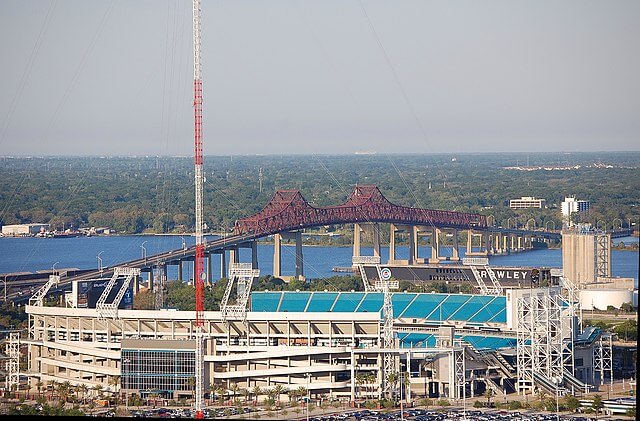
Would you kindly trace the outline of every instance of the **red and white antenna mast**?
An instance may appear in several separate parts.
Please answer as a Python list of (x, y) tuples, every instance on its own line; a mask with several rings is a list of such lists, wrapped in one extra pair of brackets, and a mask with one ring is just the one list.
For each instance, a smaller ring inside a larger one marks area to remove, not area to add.
[(195, 299), (196, 316), (195, 323), (195, 338), (196, 342), (195, 361), (195, 418), (200, 419), (204, 418), (203, 405), (204, 392), (203, 388), (204, 370), (203, 322), (204, 304), (204, 282), (206, 275), (204, 271), (204, 247), (203, 224), (203, 159), (202, 136), (202, 90), (201, 67), (201, 7), (200, 0), (193, 0), (193, 42), (194, 76), (194, 133), (195, 155), (195, 233), (196, 241), (194, 271)]

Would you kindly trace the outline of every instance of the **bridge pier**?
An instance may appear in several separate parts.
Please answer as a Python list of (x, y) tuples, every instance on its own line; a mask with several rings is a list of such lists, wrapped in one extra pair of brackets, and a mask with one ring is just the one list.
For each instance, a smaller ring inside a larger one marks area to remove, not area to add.
[(220, 279), (225, 278), (227, 278), (226, 255), (225, 250), (223, 249), (218, 253), (220, 257)]
[[(410, 225), (402, 225), (390, 224), (389, 256), (389, 264), (408, 265), (415, 264), (417, 259), (417, 250), (416, 243), (417, 233), (416, 226)], [(396, 235), (397, 231), (408, 232), (409, 234), (409, 252), (408, 259), (397, 259), (395, 243)]]
[(276, 277), (282, 278), (282, 268), (281, 259), (282, 251), (281, 244), (283, 239), (295, 239), (295, 275), (297, 279), (304, 279), (304, 266), (302, 246), (302, 231), (298, 230), (297, 231), (293, 231), (278, 233), (274, 234), (273, 276)]
[(458, 248), (459, 247), (458, 238), (458, 232), (457, 228), (452, 230), (453, 241), (452, 252), (452, 256), (450, 260), (454, 261), (458, 261), (460, 260)]
[(178, 260), (177, 266), (177, 280), (179, 281), (183, 281), (183, 262), (182, 260)]
[[(467, 243), (465, 255), (470, 256), (487, 256), (489, 253), (491, 240), (490, 239), (490, 234), (485, 231), (479, 233), (475, 233), (470, 228), (467, 232)], [(479, 251), (473, 251), (473, 237), (479, 237)]]
[(380, 257), (380, 246), (379, 225), (376, 223), (354, 223), (353, 246), (353, 256), (357, 257), (361, 256), (361, 235), (363, 234), (366, 236), (371, 235), (372, 239), (374, 256)]
[(279, 233), (273, 234), (274, 242), (273, 268), (273, 276), (279, 278), (282, 276), (281, 269), (281, 249), (282, 235)]

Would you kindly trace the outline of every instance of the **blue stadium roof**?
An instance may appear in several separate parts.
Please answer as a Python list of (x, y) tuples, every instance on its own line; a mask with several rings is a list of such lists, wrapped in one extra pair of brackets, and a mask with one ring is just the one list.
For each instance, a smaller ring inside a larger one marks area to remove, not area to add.
[[(392, 294), (394, 318), (411, 318), (427, 321), (465, 321), (479, 323), (495, 322), (500, 323), (506, 323), (506, 296), (486, 296), (466, 294), (448, 294), (396, 292)], [(384, 293), (376, 292), (251, 292), (250, 311), (259, 312), (382, 312)]]

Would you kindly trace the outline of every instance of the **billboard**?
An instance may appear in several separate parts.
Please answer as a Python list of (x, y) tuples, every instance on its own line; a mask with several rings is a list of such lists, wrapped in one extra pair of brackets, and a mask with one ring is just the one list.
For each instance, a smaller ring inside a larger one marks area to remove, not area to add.
[[(95, 308), (98, 300), (111, 279), (96, 279), (94, 280), (73, 281), (72, 291), (74, 304), (76, 308)], [(133, 309), (133, 290), (131, 281), (118, 307), (120, 309)], [(112, 303), (123, 283), (126, 279), (122, 278), (116, 281), (107, 298), (106, 303)]]

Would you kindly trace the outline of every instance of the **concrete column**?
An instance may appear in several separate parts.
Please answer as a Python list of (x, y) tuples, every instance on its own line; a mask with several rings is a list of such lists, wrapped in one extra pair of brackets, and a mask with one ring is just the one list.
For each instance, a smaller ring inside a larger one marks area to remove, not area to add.
[(491, 242), (489, 233), (490, 232), (486, 231), (482, 233), (482, 238), (484, 241), (484, 250), (486, 254), (489, 254), (489, 243)]
[(409, 225), (409, 251), (408, 264), (411, 265), (416, 263), (419, 260), (417, 242), (418, 232), (418, 227), (414, 225)]
[(258, 263), (257, 244), (257, 240), (256, 242), (255, 240), (251, 242), (252, 260), (252, 269), (258, 269)]
[(183, 261), (181, 260), (178, 261), (177, 279), (182, 282), (183, 278)]
[(361, 235), (362, 229), (359, 223), (354, 223), (353, 236), (353, 257), (359, 257), (361, 254)]
[(393, 263), (396, 259), (395, 238), (395, 234), (397, 230), (395, 225), (394, 224), (390, 224), (390, 229), (389, 250), (389, 263)]
[(212, 254), (208, 252), (207, 257), (207, 283), (210, 285), (214, 284), (213, 283), (213, 271)]
[(224, 249), (219, 253), (220, 255), (220, 279), (225, 278), (227, 277), (226, 258), (226, 257)]
[(274, 244), (273, 267), (273, 277), (281, 277), (281, 244), (282, 238), (281, 234), (277, 233), (273, 235), (274, 239)]
[(148, 283), (148, 290), (152, 292), (153, 290), (153, 282), (154, 278), (153, 267), (151, 267), (148, 273), (147, 281)]
[(303, 259), (302, 244), (302, 231), (297, 231), (295, 235), (296, 249), (296, 277), (300, 280), (304, 275)]
[(356, 382), (355, 375), (356, 377), (355, 368), (355, 355), (353, 349), (351, 349), (351, 380), (350, 385), (351, 393), (350, 391), (351, 396), (350, 400), (352, 403), (355, 402), (355, 392)]
[(133, 277), (133, 294), (135, 295), (139, 292), (140, 284), (140, 276), (137, 275)]
[(380, 257), (380, 241), (379, 224), (375, 223), (370, 226), (372, 226), (373, 234), (373, 250), (374, 256), (379, 257)]
[(466, 251), (466, 255), (471, 255), (472, 251), (472, 244), (473, 232), (470, 228), (468, 231), (467, 229), (467, 240)]
[(451, 260), (455, 261), (459, 261), (460, 260), (459, 256), (458, 247), (459, 247), (458, 240), (458, 231), (457, 229), (453, 229), (452, 236), (453, 234), (453, 241), (452, 256)]
[(239, 249), (236, 247), (229, 249), (229, 260), (230, 264), (233, 263), (239, 263)]
[(440, 230), (438, 228), (434, 227), (432, 228), (431, 249), (432, 247), (431, 258), (429, 259), (429, 263), (439, 263), (440, 260), (439, 251), (440, 246), (439, 237)]
[(522, 236), (517, 236), (517, 247), (518, 251), (521, 251), (522, 249)]

